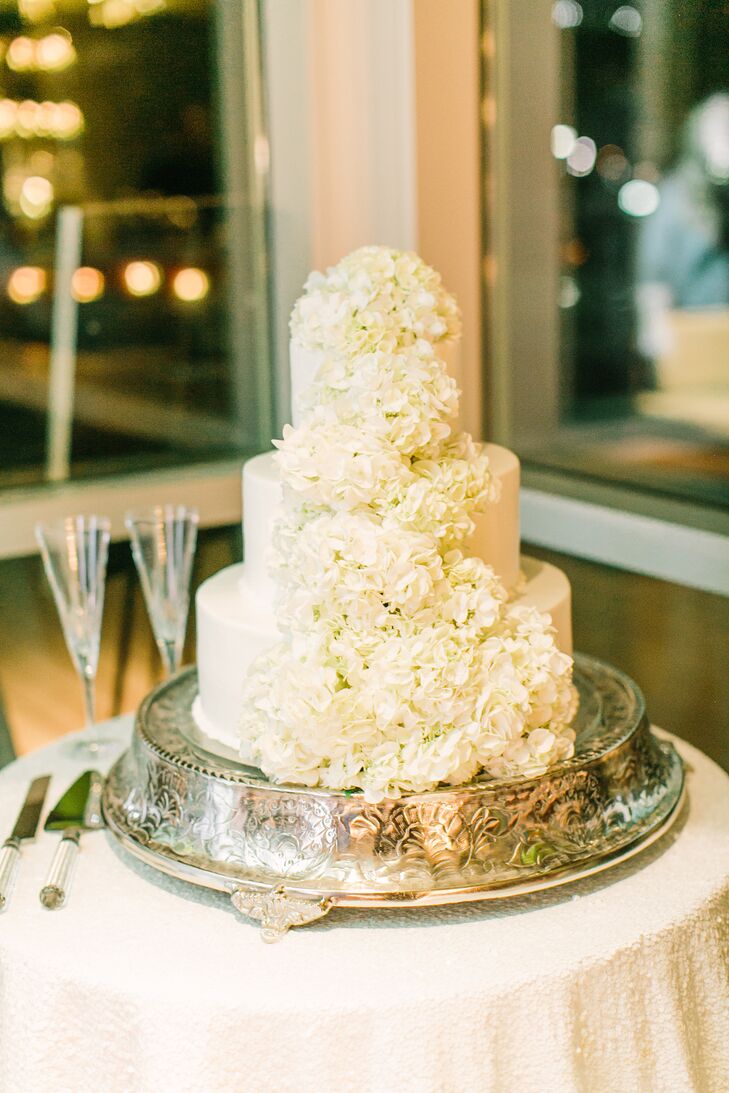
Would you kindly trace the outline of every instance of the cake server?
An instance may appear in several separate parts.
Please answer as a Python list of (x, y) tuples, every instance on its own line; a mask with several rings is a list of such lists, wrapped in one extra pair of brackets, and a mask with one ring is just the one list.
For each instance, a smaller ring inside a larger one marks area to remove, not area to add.
[(0, 850), (0, 909), (6, 907), (13, 885), (18, 865), (22, 840), (34, 840), (50, 781), (50, 776), (42, 776), (34, 780), (31, 784), (11, 835), (5, 842)]
[(54, 909), (63, 906), (70, 887), (71, 873), (79, 848), (80, 838), (83, 831), (100, 829), (104, 824), (101, 809), (101, 798), (104, 780), (99, 772), (90, 770), (81, 775), (66, 792), (48, 815), (45, 825), (45, 831), (62, 831), (63, 835), (56, 850), (46, 883), (40, 893), (40, 900), (45, 908)]

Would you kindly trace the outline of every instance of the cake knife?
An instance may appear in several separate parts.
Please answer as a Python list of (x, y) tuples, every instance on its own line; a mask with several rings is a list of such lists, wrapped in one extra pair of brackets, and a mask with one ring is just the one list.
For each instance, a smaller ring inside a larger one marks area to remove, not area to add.
[(63, 835), (56, 850), (46, 883), (40, 893), (40, 902), (48, 909), (63, 907), (69, 889), (72, 869), (79, 847), (82, 831), (99, 829), (105, 825), (101, 810), (101, 798), (104, 782), (102, 775), (96, 771), (89, 770), (80, 776), (63, 795), (46, 819), (45, 831), (62, 831)]
[(0, 850), (0, 910), (6, 906), (12, 889), (18, 865), (22, 840), (34, 840), (50, 781), (50, 776), (42, 776), (34, 780), (31, 784), (11, 835), (5, 842)]

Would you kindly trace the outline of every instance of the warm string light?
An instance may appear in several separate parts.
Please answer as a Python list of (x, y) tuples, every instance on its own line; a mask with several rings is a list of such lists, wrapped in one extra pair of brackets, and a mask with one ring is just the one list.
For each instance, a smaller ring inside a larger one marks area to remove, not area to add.
[(21, 212), (30, 219), (36, 220), (45, 218), (51, 210), (54, 198), (54, 189), (52, 183), (45, 177), (31, 175), (24, 180), (21, 187), (18, 202)]
[(111, 30), (125, 26), (142, 18), (156, 14), (166, 9), (166, 0), (88, 0), (89, 4), (88, 15), (89, 23), (93, 26), (100, 26)]
[(9, 43), (5, 57), (7, 67), (16, 72), (60, 72), (71, 66), (78, 58), (69, 32), (61, 29), (50, 33), (41, 38), (35, 39), (25, 35), (18, 36)]
[(123, 270), (122, 277), (126, 289), (132, 296), (143, 297), (155, 294), (159, 289), (162, 283), (162, 271), (156, 263), (145, 260), (137, 260), (128, 263)]
[(12, 271), (7, 283), (7, 293), (11, 301), (19, 305), (27, 305), (35, 302), (42, 296), (46, 289), (47, 281), (46, 271), (39, 267), (33, 266), (22, 266)]
[(74, 271), (71, 281), (71, 292), (74, 299), (80, 303), (90, 303), (100, 298), (104, 292), (105, 280), (103, 273), (94, 267), (84, 266)]
[(57, 103), (48, 101), (40, 102), (31, 99), (20, 101), (0, 98), (0, 142), (15, 136), (25, 140), (39, 137), (53, 138), (61, 141), (72, 140), (82, 132), (84, 127), (84, 118), (80, 109), (75, 103), (68, 101)]
[(210, 287), (208, 275), (203, 270), (193, 267), (179, 269), (173, 278), (172, 287), (175, 297), (184, 302), (199, 302), (207, 296)]
[(36, 24), (48, 23), (54, 19), (57, 13), (54, 0), (18, 0), (18, 11), (23, 21), (27, 23)]
[[(130, 296), (140, 298), (154, 295), (163, 286), (164, 274), (160, 266), (153, 261), (140, 259), (128, 263), (121, 269), (121, 283)], [(24, 305), (36, 302), (48, 289), (48, 273), (40, 267), (24, 266), (15, 268), (10, 274), (6, 287), (8, 297), (16, 304)], [(202, 301), (210, 292), (210, 277), (205, 271), (197, 267), (183, 267), (175, 272), (171, 285), (172, 294), (183, 303), (196, 303)], [(78, 303), (84, 304), (93, 302), (101, 298), (106, 288), (106, 277), (102, 271), (92, 266), (82, 266), (74, 272), (71, 282), (71, 294)], [(36, 184), (48, 180), (31, 178), (25, 181), (35, 183), (30, 189), (38, 198), (43, 188)]]

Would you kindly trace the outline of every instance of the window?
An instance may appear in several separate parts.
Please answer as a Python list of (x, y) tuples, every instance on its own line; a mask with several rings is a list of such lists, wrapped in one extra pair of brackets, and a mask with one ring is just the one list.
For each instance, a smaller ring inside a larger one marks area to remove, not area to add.
[(487, 408), (496, 436), (517, 448), (525, 463), (526, 482), (726, 534), (729, 529), (729, 8), (713, 0), (536, 0), (527, 4), (496, 0), (484, 5), (484, 130), (488, 223), (485, 249), (489, 339), (495, 370)]
[(18, 8), (6, 8), (2, 18), (0, 125), (0, 345), (0, 489), (203, 462), (262, 450), (273, 430), (264, 192), (268, 147), (261, 125), (261, 79), (255, 5), (212, 5), (200, 0), (182, 5), (176, 0), (109, 0), (79, 5), (60, 0), (19, 0)]

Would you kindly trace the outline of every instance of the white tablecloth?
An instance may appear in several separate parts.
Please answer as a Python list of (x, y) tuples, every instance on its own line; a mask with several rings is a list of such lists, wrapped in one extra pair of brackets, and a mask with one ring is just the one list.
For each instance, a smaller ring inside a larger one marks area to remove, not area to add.
[[(470, 904), (430, 911), (334, 911), (321, 923), (291, 933), (276, 946), (262, 944), (257, 927), (236, 915), (226, 898), (164, 878), (126, 856), (106, 832), (86, 835), (69, 903), (63, 910), (45, 911), (37, 897), (58, 836), (44, 834), (24, 851), (19, 880), (8, 910), (0, 916), (0, 1090), (4, 1093), (122, 1093), (219, 1093), (309, 1091), (558, 1093), (627, 1090), (638, 1093), (725, 1093), (729, 1088), (729, 777), (700, 753), (680, 744), (691, 767), (689, 811), (664, 841), (629, 863), (577, 886), (511, 902)], [(54, 801), (83, 765), (55, 745), (17, 762), (0, 774), (0, 832), (9, 832), (31, 776), (48, 771), (54, 775), (48, 800)], [(121, 743), (129, 734), (128, 719), (104, 728)]]

